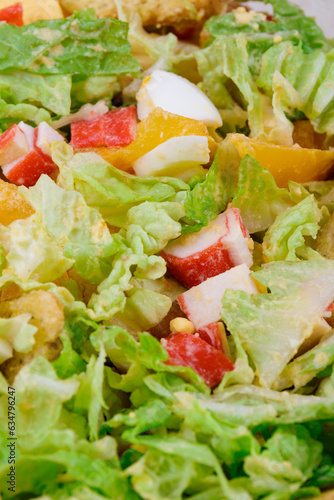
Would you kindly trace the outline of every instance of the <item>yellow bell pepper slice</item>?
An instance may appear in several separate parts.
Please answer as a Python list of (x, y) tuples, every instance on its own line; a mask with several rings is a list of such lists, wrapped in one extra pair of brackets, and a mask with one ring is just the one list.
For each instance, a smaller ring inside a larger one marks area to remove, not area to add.
[(243, 158), (247, 153), (257, 160), (262, 166), (270, 171), (274, 177), (276, 182), (279, 187), (287, 187), (289, 179), (290, 180), (300, 183), (317, 180), (322, 180), (326, 178), (334, 163), (334, 151), (328, 151), (313, 149), (307, 149), (296, 146), (289, 147), (276, 145), (249, 138), (242, 134), (232, 133), (227, 136), (237, 150), (240, 158)]

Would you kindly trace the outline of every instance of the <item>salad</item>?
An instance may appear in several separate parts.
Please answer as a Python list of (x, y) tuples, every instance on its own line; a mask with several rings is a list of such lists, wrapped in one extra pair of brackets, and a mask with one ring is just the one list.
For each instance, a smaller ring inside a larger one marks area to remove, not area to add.
[(43, 2), (6, 3), (0, 11), (0, 338), (0, 486), (2, 499), (77, 500), (282, 500), (312, 498), (332, 499), (334, 484), (334, 190), (334, 44), (300, 8), (286, 0), (265, 0), (274, 13), (254, 12), (244, 4), (185, 2), (160, 9), (118, 0), (114, 4), (75, 2)]

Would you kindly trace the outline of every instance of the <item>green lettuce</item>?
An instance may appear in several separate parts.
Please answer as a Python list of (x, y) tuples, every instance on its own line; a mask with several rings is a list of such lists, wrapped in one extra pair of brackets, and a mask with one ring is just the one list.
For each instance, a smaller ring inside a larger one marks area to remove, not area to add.
[(34, 336), (37, 331), (37, 327), (29, 323), (31, 316), (28, 314), (21, 314), (12, 318), (0, 318), (0, 364), (12, 357), (14, 348), (16, 352), (26, 353), (30, 351), (35, 343)]
[(236, 191), (237, 183), (238, 170), (240, 159), (236, 149), (228, 140), (226, 140), (218, 146), (213, 163), (207, 173), (205, 179), (196, 183), (191, 191), (187, 193), (184, 203), (187, 224), (183, 225), (182, 229), (182, 233), (191, 233), (199, 230), (226, 208), (227, 204)]
[[(212, 82), (209, 80), (212, 70), (219, 74), (221, 91), (222, 95), (230, 96), (225, 103), (221, 103), (224, 108), (231, 109), (231, 99), (239, 101), (248, 114), (248, 123), (252, 137), (269, 142), (288, 145), (292, 145), (292, 125), (285, 115), (277, 105), (272, 106), (271, 100), (260, 92), (252, 75), (248, 64), (249, 60), (249, 55), (247, 51), (247, 40), (243, 34), (235, 34), (237, 35), (221, 36), (216, 38), (205, 48), (195, 53), (199, 71), (203, 79), (203, 84), (210, 98)], [(234, 99), (228, 92), (224, 83), (224, 79), (229, 79), (237, 89), (237, 94)], [(213, 92), (217, 93), (217, 87)]]
[(167, 353), (158, 340), (146, 332), (139, 334), (139, 342), (137, 342), (128, 332), (121, 328), (115, 325), (108, 327), (103, 327), (96, 330), (91, 336), (91, 340), (96, 349), (101, 343), (104, 347), (108, 357), (116, 367), (122, 367), (124, 373), (120, 374), (114, 371), (109, 371), (107, 376), (109, 384), (112, 388), (121, 389), (127, 392), (131, 392), (138, 387), (142, 388), (143, 377), (149, 374), (149, 370), (153, 370), (157, 372), (176, 374), (192, 384), (199, 392), (208, 393), (208, 389), (201, 378), (189, 367), (172, 366), (164, 363), (168, 357)]
[(264, 294), (257, 294), (250, 296), (244, 292), (232, 290), (227, 290), (224, 295), (221, 315), (231, 334), (238, 337), (243, 347), (254, 363), (260, 384), (265, 387), (271, 388), (288, 363), (296, 353), (299, 347), (312, 332), (314, 324), (321, 318), (324, 311), (334, 298), (334, 289), (330, 278), (334, 270), (333, 261), (321, 260), (312, 261), (284, 262), (276, 262), (251, 275), (269, 289), (272, 293)]
[(0, 98), (0, 132), (3, 132), (9, 128), (15, 123), (22, 121), (33, 124), (37, 125), (43, 121), (50, 122), (51, 120), (51, 114), (47, 110), (28, 103), (11, 104), (5, 103), (7, 102)]
[[(239, 479), (234, 482), (240, 483), (256, 497), (278, 491), (280, 492), (278, 498), (284, 498), (289, 499), (291, 494), (297, 491), (303, 483), (309, 479), (321, 461), (322, 446), (321, 443), (311, 438), (310, 434), (306, 428), (300, 425), (298, 426), (285, 426), (279, 427), (265, 444), (265, 448), (259, 455), (246, 457), (244, 465), (244, 469), (248, 477)], [(285, 496), (281, 495), (285, 492)]]
[(35, 186), (28, 189), (23, 187), (19, 188), (20, 193), (34, 208), (41, 215), (43, 227), (52, 238), (63, 247), (65, 257), (74, 260), (74, 267), (81, 276), (91, 282), (99, 282), (111, 272), (111, 261), (110, 257), (118, 251), (119, 245), (111, 235), (105, 222), (96, 210), (87, 206), (81, 194), (75, 191), (66, 191), (59, 187), (46, 175), (42, 175)]
[(256, 34), (261, 33), (267, 33), (273, 38), (278, 31), (281, 36), (285, 32), (295, 32), (297, 40), (301, 38), (303, 50), (308, 53), (320, 48), (325, 48), (327, 44), (325, 36), (313, 18), (305, 16), (303, 10), (296, 5), (292, 4), (286, 0), (264, 0), (264, 2), (273, 5), (274, 13), (272, 20), (258, 14), (256, 16), (251, 23), (241, 24), (237, 22), (237, 18), (232, 12), (224, 15), (211, 17), (205, 24), (205, 28), (214, 37), (221, 35), (229, 35), (237, 33), (244, 33), (254, 36), (249, 36), (249, 44), (255, 45), (261, 38)]
[(42, 223), (42, 218), (40, 213), (35, 213), (28, 218), (12, 222), (8, 227), (0, 225), (0, 239), (5, 251), (6, 265), (5, 267), (6, 271), (14, 274), (24, 281), (31, 279), (44, 283), (55, 280), (72, 267), (74, 260), (70, 258), (66, 258), (63, 253), (63, 249), (45, 230)]
[(288, 189), (282, 188), (278, 188), (272, 174), (266, 169), (261, 167), (258, 161), (247, 154), (240, 162), (238, 188), (233, 198), (232, 206), (239, 208), (243, 222), (248, 230), (251, 234), (256, 232), (265, 230), (274, 223), (278, 215), (294, 205)]
[(140, 178), (122, 171), (114, 167), (94, 153), (79, 153), (74, 155), (71, 147), (59, 142), (53, 144), (53, 159), (60, 169), (60, 175), (58, 179), (59, 185), (69, 190), (75, 190), (81, 193), (88, 205), (99, 210), (106, 222), (117, 227), (124, 227), (128, 209), (146, 201), (155, 202), (175, 201), (177, 193), (189, 190), (188, 185), (177, 179), (165, 177), (154, 177)]
[(130, 45), (127, 39), (127, 24), (111, 18), (96, 19), (93, 9), (86, 9), (69, 18), (53, 20), (41, 20), (31, 24), (20, 27), (9, 24), (1, 24), (0, 29), (0, 51), (2, 55), (0, 63), (0, 71), (17, 70), (25, 70), (32, 73), (48, 75), (56, 74), (109, 75), (136, 73), (140, 70), (139, 64), (130, 53)]
[(318, 421), (325, 421), (331, 418), (334, 406), (334, 395), (328, 396), (300, 395), (285, 391), (281, 392), (274, 390), (253, 385), (236, 385), (228, 388), (223, 391), (210, 397), (204, 398), (198, 394), (178, 393), (178, 397), (189, 410), (193, 407), (195, 398), (200, 406), (212, 412), (217, 420), (225, 424), (234, 425), (243, 425), (256, 430), (266, 431), (270, 425), (308, 423)]
[(268, 261), (288, 260), (293, 261), (298, 259), (298, 252), (305, 250), (306, 246), (305, 237), (309, 236), (315, 239), (320, 226), (319, 224), (328, 210), (324, 209), (320, 209), (313, 195), (310, 195), (296, 205), (289, 208), (277, 216), (277, 217), (266, 233), (263, 240), (263, 254)]
[(332, 366), (334, 362), (334, 339), (332, 332), (327, 335), (314, 347), (288, 364), (282, 372), (275, 384), (275, 388), (278, 390), (289, 388), (294, 386), (296, 390), (304, 386), (321, 372), (327, 368)]
[(44, 76), (35, 74), (31, 74), (23, 71), (11, 71), (4, 73), (0, 73), (0, 95), (7, 103), (18, 104), (24, 102), (29, 103), (33, 102), (53, 113), (63, 115), (69, 114), (71, 107), (71, 85), (72, 83), (70, 75), (56, 75)]
[(329, 46), (321, 30), (312, 19), (305, 16), (300, 8), (285, 1), (281, 3), (275, 0), (267, 2), (273, 4), (275, 13), (272, 20), (263, 19), (258, 13), (253, 22), (239, 25), (237, 16), (232, 13), (211, 18), (206, 24), (206, 29), (212, 35), (202, 50), (195, 53), (200, 73), (203, 79), (202, 87), (221, 112), (225, 122), (221, 133), (243, 130), (247, 134), (246, 119), (242, 112), (247, 111), (250, 135), (261, 140), (291, 146), (293, 127), (291, 122), (306, 116), (311, 122), (316, 131), (330, 136), (334, 134), (333, 118), (334, 112), (333, 94), (330, 83), (333, 77), (333, 64), (332, 51), (326, 52)]

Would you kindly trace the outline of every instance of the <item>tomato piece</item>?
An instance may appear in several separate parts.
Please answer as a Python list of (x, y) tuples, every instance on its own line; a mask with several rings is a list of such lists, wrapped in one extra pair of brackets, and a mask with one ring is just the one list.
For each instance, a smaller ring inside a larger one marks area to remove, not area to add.
[(166, 339), (162, 339), (161, 343), (168, 353), (169, 357), (165, 363), (176, 366), (190, 366), (197, 374), (201, 376), (208, 387), (212, 388), (218, 385), (221, 381), (225, 373), (234, 369), (233, 363), (222, 353), (197, 336), (187, 333), (173, 333)]
[(227, 271), (233, 267), (244, 263), (248, 266), (252, 266), (252, 255), (248, 247), (248, 241), (249, 235), (241, 219), (239, 210), (235, 208), (231, 208), (219, 215), (206, 226), (197, 233), (183, 236), (171, 242), (160, 254), (166, 261), (169, 274), (182, 284), (189, 288), (198, 285), (207, 279)]
[(18, 26), (23, 26), (23, 12), (22, 3), (17, 3), (2, 9), (0, 9), (0, 21), (4, 21), (10, 24), (12, 24)]
[(103, 116), (105, 136), (105, 146), (110, 147), (125, 147), (135, 140), (137, 132), (137, 122), (138, 124), (136, 105), (131, 105), (126, 107), (109, 111)]

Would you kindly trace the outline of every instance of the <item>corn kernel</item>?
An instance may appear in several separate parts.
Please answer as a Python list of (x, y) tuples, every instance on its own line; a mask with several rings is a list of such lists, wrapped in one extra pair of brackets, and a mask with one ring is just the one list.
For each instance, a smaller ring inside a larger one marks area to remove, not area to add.
[(179, 317), (177, 317), (170, 322), (170, 329), (172, 333), (176, 332), (183, 333), (188, 333), (192, 334), (195, 333), (195, 328), (192, 322), (185, 318)]

